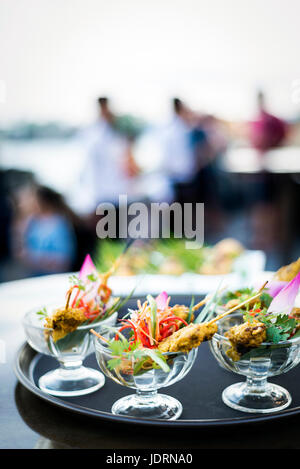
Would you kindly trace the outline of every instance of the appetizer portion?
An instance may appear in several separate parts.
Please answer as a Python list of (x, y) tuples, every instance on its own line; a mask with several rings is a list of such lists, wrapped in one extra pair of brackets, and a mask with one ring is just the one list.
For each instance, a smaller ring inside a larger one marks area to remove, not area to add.
[(260, 297), (257, 298), (257, 302), (243, 314), (243, 323), (234, 326), (224, 334), (230, 340), (231, 347), (226, 353), (234, 362), (244, 358), (252, 349), (260, 347), (264, 342), (270, 345), (289, 340), (294, 337), (300, 332), (300, 319), (299, 308), (294, 308), (294, 302), (298, 293), (300, 284), (300, 272), (296, 277), (273, 298), (268, 308), (260, 301)]
[(105, 273), (98, 273), (90, 257), (88, 255), (78, 275), (73, 275), (69, 277), (70, 284), (67, 288), (65, 305), (54, 308), (49, 304), (39, 311), (33, 309), (27, 312), (22, 320), (27, 340), (30, 346), (38, 352), (55, 358), (59, 362), (59, 367), (48, 371), (39, 378), (38, 385), (43, 392), (53, 395), (70, 397), (89, 394), (99, 389), (104, 385), (105, 379), (100, 371), (84, 366), (83, 359), (93, 351), (93, 343), (90, 331), (92, 327), (100, 332), (104, 324), (114, 325), (117, 318), (117, 310), (122, 304), (119, 298), (113, 298), (112, 292), (107, 283), (110, 275), (114, 270), (114, 266)]
[[(290, 370), (300, 363), (300, 350), (299, 309), (294, 306), (300, 288), (300, 273), (297, 276), (278, 290), (274, 282), (263, 286), (256, 296), (256, 302), (251, 298), (248, 307), (243, 309), (241, 304), (236, 306), (236, 313), (231, 315), (232, 310), (224, 311), (219, 317), (218, 321), (219, 331), (215, 334), (210, 342), (210, 348), (218, 363), (224, 368), (247, 378), (246, 382), (237, 382), (225, 388), (222, 393), (222, 399), (225, 404), (236, 410), (253, 413), (269, 413), (287, 408), (291, 402), (291, 396), (287, 390), (282, 387), (267, 381), (269, 377), (277, 376)], [(261, 304), (260, 299), (261, 293), (265, 290), (272, 293), (272, 299), (268, 307)]]
[[(186, 272), (196, 273), (206, 275), (220, 275), (227, 274), (233, 271), (234, 261), (246, 250), (240, 242), (231, 238), (222, 240), (213, 246), (204, 246), (194, 250), (186, 250), (185, 239), (164, 239), (148, 242), (139, 240), (134, 243), (122, 258), (116, 270), (116, 275), (124, 276), (137, 275), (143, 273), (169, 275), (181, 275)], [(97, 257), (96, 264), (100, 269), (107, 268), (120, 254), (124, 248), (124, 243), (111, 240), (106, 240), (100, 242)]]
[(113, 271), (113, 269), (103, 274), (99, 273), (93, 263), (90, 256), (87, 255), (78, 276), (73, 274), (69, 279), (71, 285), (67, 292), (67, 298), (65, 306), (56, 309), (49, 314), (45, 310), (37, 312), (44, 320), (45, 334), (46, 340), (51, 335), (54, 342), (60, 341), (75, 331), (81, 326), (90, 324), (94, 324), (109, 318), (117, 309), (121, 304), (120, 298), (113, 298), (111, 289), (107, 285), (108, 279)]
[[(251, 288), (246, 287), (233, 291), (226, 291), (221, 297), (219, 301), (219, 305), (226, 310), (228, 310), (234, 307), (248, 299), (254, 296), (256, 291), (253, 287)], [(269, 306), (272, 300), (272, 296), (268, 292), (268, 290), (262, 290), (262, 291), (259, 297), (260, 306), (267, 307)], [(256, 298), (242, 307), (242, 309), (247, 310), (259, 300)]]
[[(260, 303), (260, 307), (268, 308), (270, 305), (274, 297), (294, 279), (300, 271), (300, 257), (298, 260), (280, 268), (274, 275), (272, 279), (268, 282), (266, 286), (261, 292), (259, 299)], [(227, 291), (220, 297), (219, 306), (226, 310), (232, 308), (240, 302), (254, 295), (256, 291), (254, 287), (246, 287), (232, 291)], [(255, 300), (248, 305), (250, 306), (244, 307), (244, 310), (254, 305)]]
[[(120, 320), (120, 328), (110, 329), (114, 331), (114, 338), (109, 340), (92, 330), (107, 346), (113, 357), (108, 363), (108, 367), (112, 370), (136, 374), (148, 369), (159, 367), (165, 371), (169, 370), (168, 361), (172, 360), (172, 356), (166, 354), (179, 353), (187, 353), (198, 346), (204, 341), (210, 339), (217, 329), (216, 324), (200, 323), (191, 322), (195, 319), (195, 312), (205, 301), (201, 302), (194, 306), (191, 302), (190, 307), (179, 305), (170, 306), (170, 298), (165, 291), (155, 298), (149, 295), (143, 303), (137, 300), (137, 310), (130, 309), (128, 315)], [(213, 314), (213, 309), (206, 308), (206, 312), (201, 311), (201, 319), (208, 320)]]

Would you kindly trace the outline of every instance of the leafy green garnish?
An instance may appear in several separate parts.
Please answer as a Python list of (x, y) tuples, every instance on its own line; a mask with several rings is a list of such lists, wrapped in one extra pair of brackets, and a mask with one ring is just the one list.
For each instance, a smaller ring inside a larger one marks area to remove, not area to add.
[(142, 353), (148, 356), (165, 372), (169, 372), (170, 370), (165, 358), (162, 353), (158, 350), (154, 349), (148, 349), (144, 348), (142, 351)]
[(83, 291), (85, 290), (85, 286), (83, 282), (77, 275), (73, 274), (70, 276), (69, 277), (69, 281), (74, 287), (75, 285), (79, 288), (78, 289)]
[(264, 292), (260, 295), (261, 304), (262, 303), (266, 308), (270, 308), (269, 307), (273, 299), (268, 293)]
[(221, 285), (221, 281), (218, 287), (212, 296), (206, 303), (204, 307), (200, 312), (194, 321), (194, 323), (201, 323), (205, 321), (209, 321), (209, 320), (214, 314), (216, 308), (219, 303), (219, 298), (220, 294), (219, 293)]
[(111, 327), (106, 327), (109, 329), (114, 331), (119, 336), (119, 340), (113, 339), (109, 341), (108, 347), (114, 357), (108, 361), (108, 369), (113, 370), (122, 364), (122, 358), (133, 362), (133, 374), (135, 375), (142, 371), (143, 365), (147, 362), (149, 362), (149, 357), (152, 361), (152, 368), (161, 368), (165, 372), (171, 371), (167, 363), (166, 359), (160, 351), (156, 349), (143, 348), (139, 342), (131, 343), (126, 339), (124, 335), (119, 332), (118, 329)]
[(253, 315), (251, 315), (247, 310), (246, 312), (243, 316), (243, 317), (246, 323), (247, 322), (253, 323), (254, 319)]
[(249, 288), (245, 287), (234, 291), (228, 291), (221, 296), (219, 304), (224, 304), (231, 300), (236, 299), (237, 299), (241, 302), (245, 301), (248, 297), (253, 296), (255, 292), (253, 288)]
[(95, 282), (97, 281), (99, 277), (98, 277), (93, 273), (87, 275), (87, 279), (91, 281), (91, 282)]
[(48, 316), (48, 313), (46, 307), (43, 307), (43, 308), (35, 313), (40, 316), (41, 316), (40, 318), (41, 320)]
[(192, 316), (193, 312), (194, 302), (194, 296), (192, 296), (192, 299), (189, 307), (189, 311), (187, 319), (187, 320), (188, 325), (191, 321)]
[(284, 314), (285, 315), (277, 315), (275, 321), (276, 322), (271, 322), (265, 319), (260, 320), (265, 323), (267, 327), (266, 331), (267, 335), (267, 341), (277, 343), (288, 339), (295, 328), (297, 324), (297, 320), (293, 318), (289, 318), (289, 316)]
[(147, 298), (148, 301), (150, 306), (151, 316), (151, 329), (152, 337), (155, 338), (156, 327), (157, 323), (157, 304), (154, 298), (150, 295), (148, 295)]
[(111, 315), (115, 312), (123, 307), (131, 297), (133, 294), (135, 290), (135, 286), (134, 289), (129, 293), (127, 297), (122, 300), (123, 299), (118, 298), (112, 306), (106, 309), (105, 313), (102, 319), (106, 319), (107, 317)]

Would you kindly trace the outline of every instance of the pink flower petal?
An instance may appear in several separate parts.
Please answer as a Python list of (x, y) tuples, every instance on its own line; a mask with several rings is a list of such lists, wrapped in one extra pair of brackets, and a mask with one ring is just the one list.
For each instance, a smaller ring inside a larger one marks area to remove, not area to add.
[(87, 276), (93, 273), (97, 272), (96, 268), (89, 254), (87, 254), (80, 270), (79, 274), (79, 278), (83, 280), (85, 280)]
[(277, 280), (269, 282), (265, 288), (266, 292), (272, 297), (274, 298), (286, 285), (287, 287), (288, 282), (284, 281), (278, 281)]
[(168, 301), (168, 295), (165, 291), (161, 293), (156, 297), (157, 308), (161, 310), (164, 310), (166, 308)]
[(280, 314), (280, 313), (285, 314), (290, 314), (290, 313), (294, 306), (295, 300), (299, 291), (300, 283), (300, 271), (296, 277), (280, 290), (278, 294), (274, 297), (268, 309), (269, 312)]

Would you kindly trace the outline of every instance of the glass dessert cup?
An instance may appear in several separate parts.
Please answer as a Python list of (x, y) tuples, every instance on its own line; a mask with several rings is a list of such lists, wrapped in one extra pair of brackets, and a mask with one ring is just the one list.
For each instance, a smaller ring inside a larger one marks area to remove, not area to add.
[(259, 347), (252, 349), (243, 355), (240, 360), (234, 361), (226, 354), (231, 347), (229, 340), (223, 335), (226, 331), (235, 325), (243, 323), (242, 313), (233, 313), (219, 321), (218, 333), (215, 334), (210, 342), (210, 348), (213, 354), (220, 366), (228, 370), (241, 375), (246, 376), (246, 381), (237, 383), (230, 386), (225, 389), (222, 394), (222, 399), (224, 403), (230, 407), (240, 411), (254, 413), (270, 413), (280, 411), (288, 407), (291, 403), (292, 399), (290, 393), (281, 386), (268, 382), (266, 378), (286, 373), (300, 362), (300, 337), (279, 342), (278, 344), (266, 342), (262, 343)]
[[(164, 353), (170, 370), (167, 373), (160, 368), (143, 369), (134, 373), (133, 370), (139, 363), (123, 358), (121, 366), (115, 367), (112, 371), (107, 364), (114, 357), (105, 342), (96, 336), (94, 340), (96, 357), (100, 368), (104, 374), (120, 385), (137, 390), (135, 394), (131, 394), (116, 401), (113, 405), (111, 410), (113, 414), (132, 417), (141, 418), (172, 420), (179, 418), (182, 412), (182, 404), (176, 399), (170, 396), (158, 393), (157, 390), (163, 387), (169, 386), (184, 378), (191, 368), (197, 355), (197, 348), (193, 349), (188, 353)], [(105, 334), (106, 338), (111, 339), (114, 337), (114, 333)]]
[[(48, 372), (40, 377), (38, 384), (41, 390), (49, 394), (62, 397), (78, 396), (88, 394), (97, 390), (103, 386), (105, 382), (105, 377), (100, 371), (83, 366), (83, 361), (87, 355), (93, 352), (93, 340), (89, 330), (92, 329), (101, 333), (103, 325), (114, 325), (117, 318), (117, 312), (113, 313), (111, 316), (104, 320), (85, 325), (80, 326), (74, 331), (69, 333), (60, 340), (54, 341), (52, 335), (53, 329), (44, 327), (44, 322), (37, 313), (38, 309), (28, 311), (23, 320), (23, 325), (27, 341), (32, 348), (36, 351), (56, 358), (60, 366), (57, 368)], [(48, 312), (53, 311), (54, 307), (50, 305), (44, 309)]]

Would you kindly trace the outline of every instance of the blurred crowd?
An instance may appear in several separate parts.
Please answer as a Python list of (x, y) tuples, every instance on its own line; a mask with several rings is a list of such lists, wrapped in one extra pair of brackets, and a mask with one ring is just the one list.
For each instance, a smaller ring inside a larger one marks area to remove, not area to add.
[[(100, 202), (109, 202), (118, 207), (120, 194), (126, 194), (129, 201), (181, 203), (203, 202), (205, 206), (205, 242), (212, 243), (227, 235), (240, 239), (247, 247), (270, 250), (274, 243), (290, 246), (288, 237), (281, 237), (282, 225), (288, 222), (280, 217), (290, 206), (290, 199), (286, 200), (282, 211), (278, 212), (278, 204), (282, 203), (283, 198), (278, 198), (278, 190), (283, 185), (268, 174), (253, 175), (242, 178), (222, 172), (222, 158), (228, 149), (242, 136), (261, 158), (269, 149), (284, 145), (289, 135), (289, 127), (287, 123), (267, 111), (263, 92), (257, 94), (257, 118), (238, 129), (212, 115), (195, 111), (176, 96), (171, 102), (172, 112), (171, 118), (163, 125), (138, 127), (135, 122), (126, 122), (112, 108), (109, 98), (100, 96), (97, 101), (97, 119), (92, 125), (81, 131), (76, 138), (85, 155), (84, 163), (79, 180), (74, 181), (75, 202), (71, 209), (62, 195), (52, 188), (40, 185), (33, 174), (14, 171), (1, 171), (0, 198), (1, 211), (0, 281), (16, 278), (77, 270), (87, 252), (92, 253), (98, 241), (95, 229), (97, 220), (96, 207)], [(247, 220), (242, 229), (240, 225), (243, 218)]]

